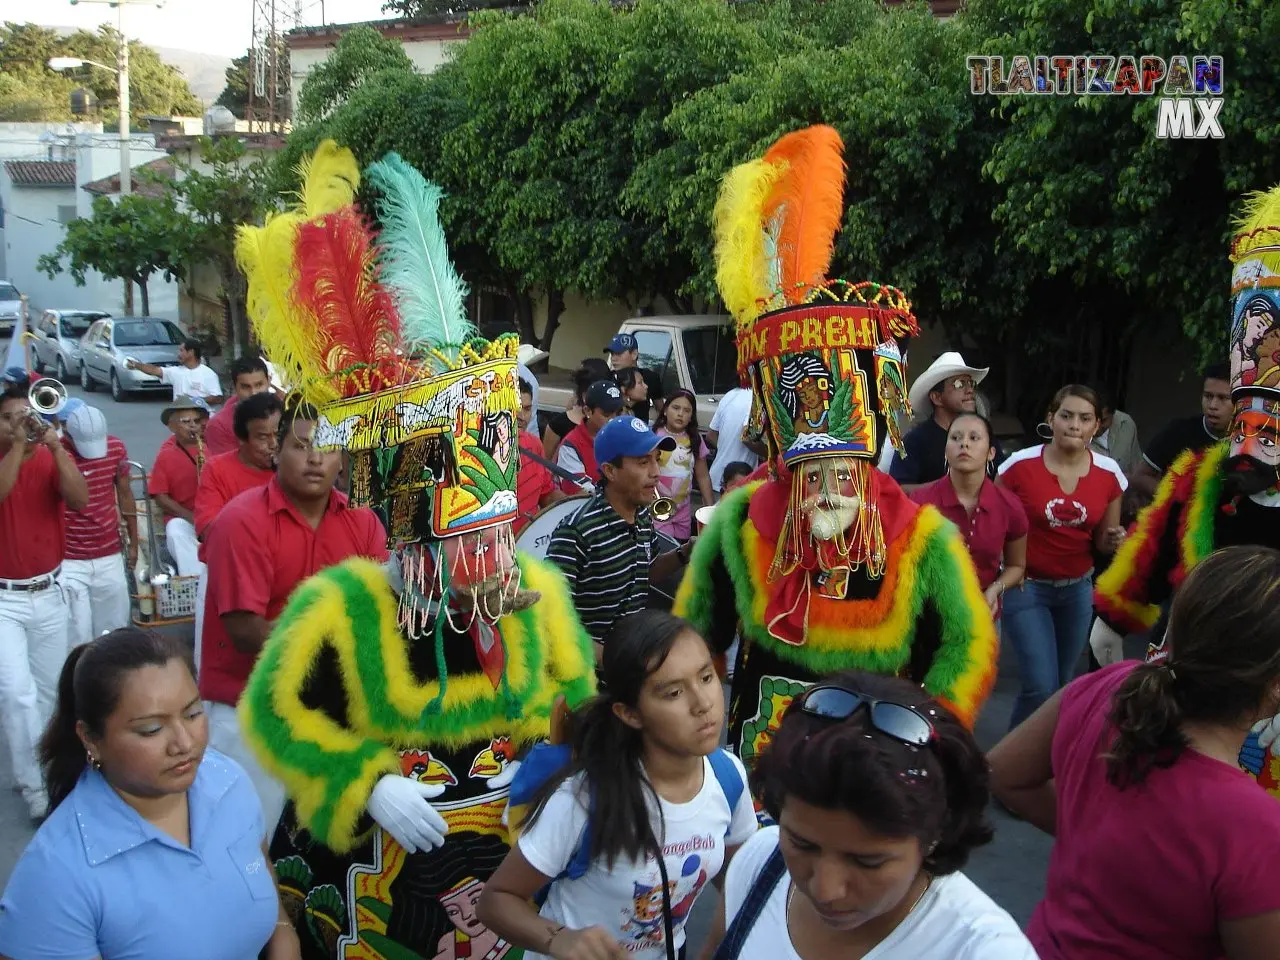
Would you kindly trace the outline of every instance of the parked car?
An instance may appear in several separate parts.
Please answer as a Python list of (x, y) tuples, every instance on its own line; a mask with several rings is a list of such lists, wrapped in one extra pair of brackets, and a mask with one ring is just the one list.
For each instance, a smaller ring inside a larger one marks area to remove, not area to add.
[[(698, 420), (704, 427), (709, 424), (721, 397), (739, 384), (735, 332), (730, 317), (713, 315), (683, 315), (633, 318), (624, 322), (617, 332), (635, 335), (638, 345), (638, 366), (655, 371), (661, 381), (664, 395), (668, 396), (677, 388), (689, 388), (698, 398)], [(571, 371), (553, 368), (547, 374), (539, 375), (539, 409), (548, 412), (565, 410), (573, 395)]]
[(0, 334), (11, 335), (22, 315), (23, 305), (20, 293), (11, 281), (0, 280)]
[(49, 372), (59, 380), (65, 383), (70, 375), (78, 374), (80, 364), (80, 341), (95, 321), (109, 318), (111, 314), (101, 311), (69, 310), (45, 310), (33, 326), (32, 359), (35, 370), (39, 373)]
[(178, 365), (178, 350), (185, 336), (180, 328), (171, 321), (158, 318), (126, 316), (97, 320), (81, 340), (80, 385), (87, 393), (100, 383), (109, 385), (113, 400), (122, 401), (135, 392), (171, 391), (170, 387), (159, 379), (126, 366), (126, 360), (130, 358), (161, 367)]

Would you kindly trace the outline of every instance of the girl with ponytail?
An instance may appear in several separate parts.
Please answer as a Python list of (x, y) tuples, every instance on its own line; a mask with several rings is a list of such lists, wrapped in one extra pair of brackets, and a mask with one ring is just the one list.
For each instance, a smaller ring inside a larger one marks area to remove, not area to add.
[(238, 960), (262, 954), (269, 960), (297, 960), (300, 944), (281, 905), (262, 843), (263, 815), (255, 790), (241, 767), (207, 746), (208, 728), (187, 648), (177, 640), (133, 628), (121, 628), (74, 649), (61, 670), (56, 711), (39, 745), (51, 811), (19, 860), (0, 901), (0, 958), (62, 960), (182, 957), (186, 960)]
[(1044, 896), (1027, 931), (1043, 960), (1250, 960), (1274, 957), (1280, 938), (1280, 889), (1274, 879), (1280, 859), (1280, 805), (1240, 768), (1243, 746), (1252, 726), (1280, 708), (1280, 550), (1242, 545), (1217, 551), (1195, 566), (1174, 598), (1167, 631), (1168, 660), (1153, 663), (1121, 662), (1072, 682), (1005, 738), (990, 754), (994, 791), (1009, 809), (1056, 837)]
[[(601, 677), (603, 694), (583, 705), (568, 721), (571, 762), (541, 785), (520, 827), (519, 840), (486, 886), (478, 906), (478, 919), (531, 960), (616, 960), (683, 956), (684, 924), (696, 897), (757, 827), (741, 762), (718, 748), (724, 720), (724, 695), (707, 642), (682, 620), (662, 611), (648, 610), (619, 620), (604, 644)], [(585, 843), (590, 863), (576, 878), (570, 866)], [(540, 912), (531, 901), (544, 889), (547, 893)]]
[(754, 793), (778, 825), (766, 828), (745, 844), (727, 871), (721, 919), (730, 921), (715, 960), (785, 960), (874, 957), (878, 960), (1036, 960), (1033, 950), (1013, 919), (960, 872), (973, 849), (991, 841), (993, 833), (985, 818), (988, 794), (985, 758), (967, 729), (917, 685), (899, 678), (848, 671), (833, 675), (795, 696), (751, 775)]

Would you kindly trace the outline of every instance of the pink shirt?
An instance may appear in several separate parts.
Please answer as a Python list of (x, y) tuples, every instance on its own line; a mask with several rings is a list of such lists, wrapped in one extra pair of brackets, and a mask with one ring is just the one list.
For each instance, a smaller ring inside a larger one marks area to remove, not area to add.
[(949, 474), (938, 480), (915, 489), (908, 495), (916, 503), (933, 505), (950, 521), (958, 527), (964, 537), (983, 589), (991, 585), (999, 576), (1006, 544), (1028, 535), (1028, 523), (1022, 504), (1013, 494), (988, 480), (983, 482), (972, 514), (960, 503)]
[(205, 428), (204, 440), (208, 458), (239, 450), (239, 441), (234, 432), (234, 412), (239, 398), (233, 394), (209, 421)]
[(1280, 886), (1274, 881), (1280, 857), (1280, 804), (1242, 771), (1188, 749), (1168, 768), (1153, 768), (1142, 784), (1121, 790), (1108, 784), (1103, 754), (1109, 746), (1107, 718), (1112, 694), (1138, 664), (1127, 660), (1076, 680), (1065, 688), (1052, 747), (1052, 764), (1057, 790), (1057, 837), (1050, 860), (1045, 897), (1034, 913), (1027, 933), (1042, 960), (1216, 960), (1224, 955), (1216, 929), (1220, 922), (1280, 910)]

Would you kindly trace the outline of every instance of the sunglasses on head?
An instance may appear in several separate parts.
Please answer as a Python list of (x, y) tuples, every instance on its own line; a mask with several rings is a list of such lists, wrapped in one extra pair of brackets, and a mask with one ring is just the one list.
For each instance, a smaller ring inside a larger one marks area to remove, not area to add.
[(838, 722), (848, 720), (864, 707), (868, 709), (872, 727), (880, 732), (911, 746), (927, 746), (936, 736), (933, 723), (913, 707), (889, 701), (880, 700), (838, 685), (823, 684), (812, 687), (804, 693), (798, 704), (803, 711), (811, 715)]

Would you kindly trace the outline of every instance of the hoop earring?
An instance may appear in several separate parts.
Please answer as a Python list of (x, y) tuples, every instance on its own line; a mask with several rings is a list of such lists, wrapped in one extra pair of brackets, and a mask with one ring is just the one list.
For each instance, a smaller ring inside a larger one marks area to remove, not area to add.
[(1053, 435), (1051, 425), (1046, 422), (1041, 422), (1036, 425), (1035, 430), (1037, 436), (1044, 440), (1052, 440)]

